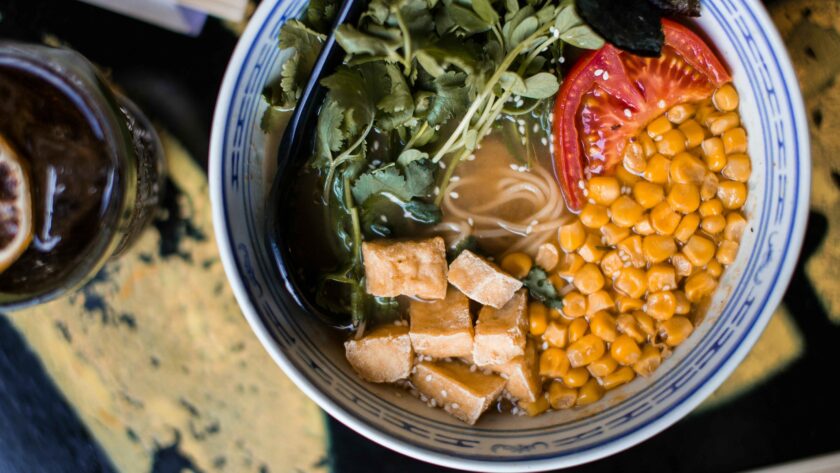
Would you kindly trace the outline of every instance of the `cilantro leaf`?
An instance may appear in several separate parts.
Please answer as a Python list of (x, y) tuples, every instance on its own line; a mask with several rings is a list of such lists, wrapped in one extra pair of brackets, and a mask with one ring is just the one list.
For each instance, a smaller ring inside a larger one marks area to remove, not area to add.
[(370, 197), (375, 194), (386, 192), (392, 194), (402, 200), (410, 200), (413, 196), (406, 188), (406, 180), (399, 172), (393, 163), (363, 174), (354, 182), (352, 189), (353, 196), (356, 202), (362, 204)]
[(323, 34), (327, 34), (331, 31), (333, 22), (337, 12), (338, 6), (336, 0), (309, 0), (307, 7), (302, 20), (306, 26), (313, 30)]
[(535, 265), (522, 281), (524, 285), (528, 289), (531, 296), (549, 307), (560, 309), (563, 305), (562, 301), (556, 289), (549, 280), (546, 271)]
[(435, 95), (432, 99), (426, 119), (430, 125), (434, 126), (442, 124), (452, 118), (465, 112), (470, 103), (468, 89), (465, 83), (466, 74), (462, 72), (449, 71), (433, 79), (431, 86), (434, 89)]
[(283, 50), (292, 50), (291, 54), (281, 67), (280, 78), (267, 85), (263, 92), (264, 97), (271, 107), (284, 111), (293, 109), (309, 77), (327, 36), (310, 29), (301, 22), (296, 20), (289, 20), (281, 28), (279, 36), (279, 47)]

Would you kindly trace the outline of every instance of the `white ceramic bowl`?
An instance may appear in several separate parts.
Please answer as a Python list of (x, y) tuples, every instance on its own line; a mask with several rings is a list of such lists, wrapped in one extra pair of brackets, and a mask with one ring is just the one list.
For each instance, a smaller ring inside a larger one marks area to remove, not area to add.
[(306, 0), (265, 0), (253, 17), (230, 62), (215, 111), (210, 160), (210, 181), (215, 231), (224, 266), (242, 311), (266, 349), (294, 382), (331, 415), (373, 441), (413, 457), (451, 467), (481, 471), (533, 471), (566, 467), (600, 458), (632, 446), (656, 434), (686, 415), (725, 380), (753, 345), (783, 295), (799, 253), (807, 215), (810, 183), (808, 130), (799, 89), (786, 50), (759, 0), (704, 0), (703, 15), (697, 23), (729, 65), (741, 97), (741, 112), (749, 134), (749, 149), (754, 165), (747, 205), (749, 223), (735, 264), (726, 272), (703, 324), (650, 379), (639, 379), (609, 394), (600, 402), (585, 409), (551, 413), (535, 418), (489, 414), (472, 428), (392, 387), (364, 383), (351, 370), (333, 331), (286, 303), (282, 297), (286, 290), (273, 276), (273, 258), (264, 245), (264, 206), (273, 176), (275, 153), (258, 126), (263, 107), (259, 91), (285, 57), (276, 46), (280, 24), (302, 12)]

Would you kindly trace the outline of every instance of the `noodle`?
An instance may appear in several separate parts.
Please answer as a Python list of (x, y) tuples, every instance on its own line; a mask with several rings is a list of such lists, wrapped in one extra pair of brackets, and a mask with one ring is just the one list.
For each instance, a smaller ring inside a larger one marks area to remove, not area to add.
[(541, 165), (534, 163), (528, 171), (519, 170), (514, 166), (490, 165), (472, 170), (467, 177), (451, 182), (442, 203), (444, 221), (436, 226), (432, 231), (454, 233), (452, 240), (456, 242), (471, 235), (502, 253), (521, 251), (535, 255), (540, 245), (554, 237), (557, 228), (567, 222), (568, 218), (564, 201), (553, 176)]

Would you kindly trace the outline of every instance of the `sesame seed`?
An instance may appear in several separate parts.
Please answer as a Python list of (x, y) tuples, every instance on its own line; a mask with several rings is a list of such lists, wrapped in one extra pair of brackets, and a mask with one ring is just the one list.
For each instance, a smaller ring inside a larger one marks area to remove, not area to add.
[(437, 403), (435, 399), (433, 398), (432, 398), (429, 403), (431, 407), (436, 407)]
[(666, 102), (664, 100), (660, 99), (657, 104), (659, 108), (665, 108), (666, 104)]
[(561, 64), (563, 64), (565, 61), (565, 57), (562, 56), (558, 58), (558, 62)]
[(596, 69), (594, 73), (595, 78), (596, 77), (599, 77), (605, 72), (601, 69)]
[(452, 176), (450, 180), (452, 181), (450, 182), (458, 182), (460, 180), (460, 176)]
[(603, 78), (604, 80), (608, 80), (609, 79), (609, 75), (608, 71), (605, 71), (603, 74)]
[(475, 154), (470, 154), (467, 158), (466, 157), (467, 161), (474, 161), (476, 157)]
[(543, 146), (546, 146), (548, 144), (548, 140), (544, 137), (542, 137), (540, 141)]
[(384, 223), (387, 223), (387, 216), (385, 215), (381, 215), (380, 217), (380, 221)]
[(440, 392), (441, 396), (445, 398), (446, 396), (447, 398), (448, 394), (446, 390), (441, 390)]
[(433, 192), (435, 196), (439, 195), (440, 191), (440, 190), (439, 186), (435, 186), (434, 190)]
[(541, 348), (543, 351), (548, 349), (549, 347), (548, 343), (547, 342), (543, 342), (541, 346)]
[(448, 195), (453, 199), (457, 199), (459, 198), (459, 194), (457, 192), (453, 191)]
[(446, 168), (446, 164), (442, 161), (439, 161), (439, 166), (441, 169), (445, 169)]
[(628, 118), (629, 118), (633, 115), (632, 114), (630, 110), (631, 109), (626, 108), (624, 110), (624, 115)]
[(474, 219), (472, 217), (468, 217), (467, 222), (469, 226), (474, 226)]
[(458, 403), (453, 403), (450, 405), (451, 409), (456, 410), (460, 407)]
[(374, 141), (373, 145), (372, 146), (372, 150), (376, 151), (377, 150), (378, 150), (380, 145), (378, 141)]
[(538, 124), (534, 124), (532, 127), (532, 131), (535, 133), (539, 131), (539, 126)]
[(427, 375), (425, 378), (426, 383), (427, 382), (431, 382), (432, 381), (432, 377), (431, 375)]

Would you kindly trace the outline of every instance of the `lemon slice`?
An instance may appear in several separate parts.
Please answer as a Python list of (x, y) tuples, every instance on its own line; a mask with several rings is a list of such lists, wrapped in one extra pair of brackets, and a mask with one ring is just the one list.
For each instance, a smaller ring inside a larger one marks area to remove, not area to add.
[(25, 165), (20, 156), (8, 142), (0, 134), (0, 272), (4, 271), (15, 262), (30, 244), (33, 232), (32, 199), (30, 181)]

